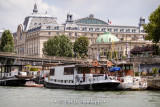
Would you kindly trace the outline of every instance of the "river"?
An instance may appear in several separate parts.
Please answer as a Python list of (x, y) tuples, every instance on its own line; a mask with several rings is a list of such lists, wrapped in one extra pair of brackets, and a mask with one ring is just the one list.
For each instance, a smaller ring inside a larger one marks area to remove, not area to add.
[(73, 90), (55, 89), (51, 89), (35, 87), (5, 87), (1, 86), (0, 89), (0, 107), (160, 107), (160, 91), (79, 91)]

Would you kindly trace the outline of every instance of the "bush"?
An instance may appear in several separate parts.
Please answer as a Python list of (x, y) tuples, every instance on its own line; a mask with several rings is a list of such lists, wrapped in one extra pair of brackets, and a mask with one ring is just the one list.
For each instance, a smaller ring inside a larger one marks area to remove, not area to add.
[(153, 74), (157, 74), (158, 72), (158, 67), (154, 67), (156, 68), (152, 68)]
[(30, 68), (30, 71), (38, 71), (38, 68)]
[(139, 72), (135, 72), (135, 76), (139, 76)]

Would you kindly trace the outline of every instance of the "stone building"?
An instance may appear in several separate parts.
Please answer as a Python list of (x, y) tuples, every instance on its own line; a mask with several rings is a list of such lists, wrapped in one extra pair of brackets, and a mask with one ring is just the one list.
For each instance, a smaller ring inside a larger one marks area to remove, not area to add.
[(18, 24), (16, 36), (14, 36), (15, 48), (18, 54), (25, 55), (37, 55), (42, 56), (43, 54), (42, 50), (43, 48), (43, 43), (46, 41), (51, 37), (58, 35), (64, 34), (70, 38), (71, 42), (75, 42), (76, 39), (81, 36), (85, 36), (88, 38), (90, 46), (92, 45), (92, 46), (96, 43), (96, 39), (105, 32), (110, 32), (118, 38), (121, 43), (124, 43), (124, 47), (126, 46), (125, 42), (130, 41), (144, 41), (144, 37), (146, 36), (146, 33), (144, 33), (144, 30), (142, 25), (145, 24), (145, 18), (143, 17), (140, 18), (138, 26), (127, 26), (115, 25), (111, 25), (104, 21), (100, 19), (94, 17), (93, 13), (87, 17), (75, 20), (73, 20), (73, 15), (69, 13), (67, 15), (67, 19), (64, 24), (61, 24), (57, 23), (57, 18), (55, 17), (49, 16), (47, 13), (43, 14), (38, 13), (37, 5), (35, 4), (34, 6), (33, 13), (25, 18), (24, 23), (19, 25)]
[(105, 33), (96, 39), (96, 43), (91, 44), (88, 48), (88, 58), (94, 60), (101, 60), (100, 56), (106, 56), (107, 52), (112, 52), (112, 54), (115, 50), (117, 54), (117, 58), (122, 58), (123, 56), (130, 57), (131, 53), (130, 55), (130, 50), (134, 48), (136, 46), (141, 46), (151, 43), (151, 42), (143, 40), (143, 39), (134, 40), (132, 37), (128, 37), (127, 40), (123, 40), (117, 39), (119, 38), (114, 35), (113, 35), (109, 32), (105, 32)]

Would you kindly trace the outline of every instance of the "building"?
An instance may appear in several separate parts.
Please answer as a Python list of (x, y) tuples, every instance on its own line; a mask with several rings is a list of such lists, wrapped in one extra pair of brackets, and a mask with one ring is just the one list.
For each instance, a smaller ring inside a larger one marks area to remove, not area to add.
[(148, 41), (146, 41), (143, 39), (133, 39), (133, 37), (129, 37), (125, 40), (121, 40), (117, 37), (113, 35), (109, 32), (105, 32), (105, 33), (96, 39), (96, 43), (91, 44), (88, 48), (88, 58), (94, 60), (99, 60), (101, 61), (104, 55), (106, 59), (108, 57), (106, 57), (109, 52), (110, 57), (108, 58), (111, 58), (110, 52), (111, 53), (113, 54), (114, 52), (115, 51), (117, 55), (116, 55), (115, 59), (119, 59), (123, 57), (127, 57), (129, 58), (131, 56), (130, 51), (132, 49), (136, 46), (143, 46), (149, 43), (152, 43)]
[(45, 42), (51, 37), (58, 35), (64, 34), (70, 38), (71, 42), (75, 42), (76, 39), (81, 36), (85, 36), (88, 38), (90, 46), (96, 43), (96, 39), (105, 32), (110, 32), (114, 35), (122, 42), (133, 41), (131, 40), (138, 41), (144, 41), (144, 37), (146, 36), (146, 33), (144, 33), (144, 30), (142, 25), (145, 24), (145, 18), (143, 17), (140, 18), (138, 26), (129, 26), (111, 25), (104, 21), (100, 19), (94, 17), (93, 13), (87, 17), (75, 20), (73, 20), (73, 15), (69, 13), (67, 15), (67, 19), (65, 23), (61, 24), (57, 23), (57, 18), (55, 17), (50, 16), (46, 13), (47, 14), (42, 14), (38, 13), (37, 5), (35, 4), (34, 6), (33, 13), (29, 16), (26, 17), (23, 24), (18, 25), (17, 32), (15, 38), (14, 37), (15, 43), (15, 50), (16, 50), (18, 54), (27, 55), (37, 55), (42, 56), (43, 54), (42, 49), (43, 51), (43, 43)]

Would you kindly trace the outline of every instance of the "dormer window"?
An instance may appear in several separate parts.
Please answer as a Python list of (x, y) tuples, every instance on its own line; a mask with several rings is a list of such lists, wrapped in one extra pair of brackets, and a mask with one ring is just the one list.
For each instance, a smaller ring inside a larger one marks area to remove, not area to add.
[(100, 31), (105, 31), (107, 29), (104, 28)]
[(51, 27), (52, 26), (47, 26), (46, 29), (50, 29)]
[(126, 32), (130, 32), (130, 29), (127, 29)]
[(114, 29), (114, 32), (118, 32), (118, 29)]
[(71, 30), (71, 27), (67, 27), (67, 30)]
[(112, 29), (110, 28), (107, 30), (110, 32), (112, 32)]
[(99, 28), (96, 28), (95, 31), (99, 31)]
[(134, 33), (137, 31), (134, 29), (131, 31)]
[(89, 28), (89, 31), (93, 31), (93, 28)]
[(59, 27), (57, 26), (53, 29), (58, 30), (59, 30)]
[(120, 32), (124, 32), (124, 29), (121, 29)]
[(88, 29), (85, 27), (81, 30), (86, 31)]

